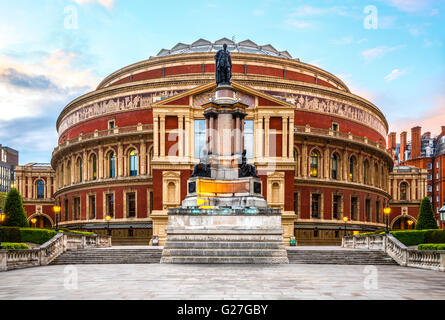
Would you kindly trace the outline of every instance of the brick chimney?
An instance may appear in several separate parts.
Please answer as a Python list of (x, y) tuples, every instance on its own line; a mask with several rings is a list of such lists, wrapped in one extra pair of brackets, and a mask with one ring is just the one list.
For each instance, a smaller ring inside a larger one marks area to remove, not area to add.
[(422, 127), (418, 126), (411, 129), (411, 159), (415, 159), (420, 157), (421, 151), (421, 128)]
[(405, 131), (400, 134), (400, 154), (399, 158), (400, 162), (404, 162), (405, 160), (405, 153), (407, 146), (407, 132)]
[(395, 132), (391, 132), (388, 136), (388, 147), (391, 151), (392, 150), (396, 149), (396, 134)]

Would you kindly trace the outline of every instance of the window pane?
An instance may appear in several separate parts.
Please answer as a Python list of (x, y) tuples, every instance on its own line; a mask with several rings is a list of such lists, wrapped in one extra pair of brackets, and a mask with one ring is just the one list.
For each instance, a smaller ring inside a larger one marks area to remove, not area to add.
[(194, 141), (195, 145), (194, 156), (196, 158), (201, 158), (202, 156), (202, 152), (205, 146), (205, 141), (206, 121), (204, 120), (195, 120), (194, 123), (194, 131), (195, 129), (194, 136)]
[(244, 147), (246, 150), (246, 155), (248, 159), (252, 159), (254, 156), (254, 131), (253, 127), (254, 125), (253, 120), (245, 120), (244, 129)]

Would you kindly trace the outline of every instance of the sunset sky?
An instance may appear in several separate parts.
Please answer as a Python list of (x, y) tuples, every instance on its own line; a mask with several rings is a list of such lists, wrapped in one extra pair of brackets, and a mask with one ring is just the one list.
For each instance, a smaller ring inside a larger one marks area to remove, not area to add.
[(316, 65), (340, 77), (350, 88), (352, 92), (369, 100), (382, 110), (390, 125), (390, 131), (402, 131), (418, 125), (423, 127), (422, 132), (429, 131), (437, 135), (445, 123), (445, 1), (396, 0), (358, 1), (238, 0), (212, 1), (72, 0), (1, 0), (0, 8), (0, 143), (20, 151), (20, 164), (50, 161), (52, 150), (57, 145), (56, 121), (58, 115), (69, 101), (94, 89), (104, 77), (120, 68), (155, 55), (163, 48), (170, 48), (179, 42), (191, 43), (202, 37), (213, 42), (224, 37), (241, 41), (249, 39), (260, 45), (270, 44), (281, 51), (286, 50), (294, 57), (304, 62)]

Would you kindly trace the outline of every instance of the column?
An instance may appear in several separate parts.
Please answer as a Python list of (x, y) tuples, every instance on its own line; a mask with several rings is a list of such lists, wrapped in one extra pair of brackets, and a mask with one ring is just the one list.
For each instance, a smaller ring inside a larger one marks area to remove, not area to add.
[(46, 184), (45, 182), (46, 190), (46, 197), (44, 198), (50, 198), (51, 189), (50, 188), (50, 182), (51, 184), (50, 179), (51, 179), (50, 176), (46, 176)]
[(190, 152), (190, 142), (192, 138), (192, 135), (190, 129), (190, 119), (187, 115), (185, 118), (185, 130), (184, 134), (185, 142), (185, 150), (184, 155), (189, 158), (191, 153)]
[(70, 183), (71, 185), (75, 183), (75, 180), (74, 180), (76, 176), (75, 172), (76, 166), (75, 156), (73, 155), (72, 154), (71, 161), (70, 178), (71, 183)]
[(27, 176), (28, 186), (27, 198), (30, 199), (32, 198), (32, 191), (33, 187), (32, 182), (32, 178), (31, 176)]
[(399, 195), (397, 191), (397, 181), (395, 178), (393, 181), (393, 199), (395, 200), (399, 200)]
[(215, 141), (214, 132), (214, 117), (211, 115), (209, 118), (209, 153), (213, 153), (215, 149), (214, 146), (214, 139)]
[(82, 160), (83, 180), (84, 182), (88, 180), (88, 172), (89, 164), (87, 156), (87, 153), (85, 149), (83, 149), (83, 160)]
[(62, 180), (62, 187), (66, 186), (67, 182), (66, 176), (67, 166), (67, 161), (64, 159), (62, 160), (63, 164), (63, 170), (64, 168), (62, 176), (63, 177)]
[(147, 157), (146, 144), (144, 140), (142, 138), (140, 141), (140, 170), (141, 175), (146, 175), (146, 165)]
[(190, 138), (189, 136), (190, 142), (190, 155), (192, 159), (196, 157), (195, 153), (194, 155), (195, 147), (195, 140), (194, 142), (195, 137), (194, 132), (195, 132), (194, 125), (194, 120), (192, 119), (190, 119)]
[(307, 163), (308, 157), (308, 152), (306, 142), (303, 142), (302, 149), (302, 157), (301, 155), (302, 163), (302, 173), (303, 177), (307, 177), (308, 175), (308, 167)]
[(329, 153), (329, 149), (328, 145), (325, 145), (324, 156), (324, 178), (328, 179), (330, 175), (329, 172), (329, 162), (330, 158)]
[[(184, 151), (183, 126), (184, 116), (180, 115), (179, 117), (178, 115), (178, 142), (179, 146), (178, 150), (178, 154), (181, 159), (184, 155)], [(208, 130), (206, 130), (207, 135), (208, 134)], [(208, 119), (207, 121), (207, 126), (208, 124)], [(208, 126), (207, 127), (208, 129)]]
[(165, 157), (165, 115), (161, 115), (161, 120), (160, 118), (161, 123), (160, 130), (160, 155), (161, 157)]
[(159, 136), (159, 126), (158, 117), (156, 116), (154, 116), (153, 135), (153, 157), (155, 158), (159, 156), (159, 140), (158, 142)]
[(121, 177), (123, 176), (123, 163), (124, 159), (123, 152), (123, 146), (121, 142), (119, 142), (118, 147), (117, 157), (118, 165), (118, 176)]
[(289, 158), (294, 160), (296, 159), (293, 159), (294, 143), (294, 118), (290, 116), (289, 121)]
[(242, 147), (242, 142), (243, 136), (241, 132), (241, 128), (240, 117), (238, 116), (236, 116), (235, 123), (235, 132), (234, 145), (234, 149), (236, 154), (240, 154), (243, 152)]
[(101, 146), (99, 146), (98, 159), (98, 180), (104, 178), (104, 154), (103, 147)]
[(269, 150), (269, 132), (270, 116), (266, 116), (265, 119), (265, 156), (267, 159), (270, 155)]
[(288, 117), (284, 116), (283, 118), (282, 116), (282, 156), (283, 158), (287, 158), (287, 153), (289, 149), (288, 146), (288, 134), (287, 130), (288, 124)]

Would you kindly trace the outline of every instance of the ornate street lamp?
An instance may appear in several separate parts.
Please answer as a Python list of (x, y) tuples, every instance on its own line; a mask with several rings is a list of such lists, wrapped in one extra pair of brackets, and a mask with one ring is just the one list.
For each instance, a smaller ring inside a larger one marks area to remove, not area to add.
[(391, 208), (389, 207), (385, 208), (384, 207), (384, 211), (383, 209), (386, 219), (386, 234), (389, 234), (389, 217), (391, 212)]
[(347, 223), (349, 220), (349, 218), (345, 216), (343, 219), (343, 220), (345, 223), (345, 229), (344, 234), (346, 237), (346, 231)]
[(1, 241), (2, 231), (3, 233), (2, 228), (3, 223), (6, 219), (6, 214), (3, 213), (1, 207), (0, 209), (0, 251), (2, 248), (1, 242), (2, 240)]
[(35, 226), (37, 221), (37, 220), (38, 219), (35, 218), (31, 219), (32, 226), (33, 224), (35, 229), (37, 227)]
[(409, 220), (407, 221), (409, 228), (407, 229), (410, 229), (414, 222), (413, 220)]
[(58, 224), (59, 214), (61, 211), (61, 207), (59, 206), (53, 206), (53, 210), (55, 214), (56, 226), (55, 230), (56, 230), (57, 233), (59, 231)]
[(442, 207), (442, 208), (439, 209), (440, 219), (443, 225), (444, 223), (445, 225), (445, 201), (444, 204)]
[(107, 223), (107, 235), (109, 236), (111, 235), (110, 228), (110, 224), (111, 216), (107, 215), (105, 219), (106, 219)]

